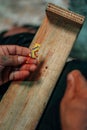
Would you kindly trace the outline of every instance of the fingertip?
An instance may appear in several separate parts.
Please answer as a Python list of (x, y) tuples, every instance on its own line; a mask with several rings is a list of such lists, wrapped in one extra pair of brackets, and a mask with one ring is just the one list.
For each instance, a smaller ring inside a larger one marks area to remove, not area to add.
[(74, 70), (70, 73), (72, 74), (74, 78), (76, 83), (79, 84), (83, 82), (86, 82), (86, 80), (82, 73), (78, 70)]
[(74, 77), (72, 73), (69, 73), (67, 77), (67, 88), (69, 88), (73, 87), (75, 82)]
[(23, 64), (20, 68), (19, 70), (22, 71), (35, 71), (37, 69), (37, 65), (33, 64)]
[(77, 84), (77, 81), (79, 81), (79, 78), (83, 76), (82, 75), (80, 71), (78, 70), (74, 70), (70, 72), (67, 77), (67, 82), (72, 82), (70, 83), (74, 84), (72, 83)]
[(26, 57), (20, 56), (18, 56), (18, 64), (21, 64), (25, 62), (26, 61)]
[(30, 72), (28, 71), (14, 71), (16, 72), (12, 72), (9, 77), (9, 80), (23, 80), (27, 77), (29, 76)]
[(65, 92), (64, 96), (67, 97), (64, 99), (69, 98), (69, 99), (72, 98), (74, 96), (75, 86), (75, 80), (72, 73), (70, 72), (67, 76), (67, 83)]
[(76, 69), (76, 70), (71, 71), (68, 75), (67, 78), (73, 80), (71, 81), (75, 80), (74, 81), (79, 77), (82, 76), (81, 72), (80, 71)]
[(80, 71), (78, 70), (74, 70), (70, 72), (71, 75), (72, 73), (73, 77), (77, 77), (81, 75), (82, 75)]
[(28, 64), (32, 64), (30, 63), (35, 64), (37, 65), (38, 64), (38, 60), (30, 57), (27, 57), (26, 62)]
[(73, 83), (74, 79), (73, 74), (71, 73), (69, 73), (67, 77), (68, 82), (69, 81), (72, 81)]
[(37, 68), (37, 66), (35, 65), (31, 65), (30, 67), (30, 71), (35, 71)]
[(31, 52), (29, 48), (23, 47), (21, 48), (23, 48), (22, 55), (27, 56), (29, 56), (30, 52)]

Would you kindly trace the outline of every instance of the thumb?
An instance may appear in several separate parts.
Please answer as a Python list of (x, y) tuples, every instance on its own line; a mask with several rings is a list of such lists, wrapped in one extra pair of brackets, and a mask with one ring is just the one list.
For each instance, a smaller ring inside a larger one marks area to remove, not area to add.
[(11, 55), (7, 56), (0, 56), (0, 62), (2, 66), (15, 66), (23, 64), (26, 60), (26, 57), (22, 56), (14, 55), (16, 56), (13, 55), (9, 56)]
[(87, 81), (81, 72), (77, 70), (75, 70), (74, 72), (73, 70), (73, 75), (75, 80), (75, 84), (76, 94), (77, 95), (80, 97), (86, 97), (87, 99)]
[(72, 72), (68, 74), (67, 79), (67, 85), (64, 97), (71, 98), (74, 96), (75, 92), (75, 80), (73, 75)]

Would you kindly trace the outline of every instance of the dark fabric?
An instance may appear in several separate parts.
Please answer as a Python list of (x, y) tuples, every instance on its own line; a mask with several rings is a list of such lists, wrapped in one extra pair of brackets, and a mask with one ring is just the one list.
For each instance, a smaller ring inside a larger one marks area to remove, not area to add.
[[(21, 28), (29, 29), (30, 33), (28, 32), (21, 33), (9, 36), (5, 37), (4, 38), (4, 34), (9, 31), (11, 30), (5, 30), (0, 33), (0, 45), (4, 45), (11, 44), (12, 45), (13, 44), (26, 47), (30, 47), (29, 46), (32, 41), (32, 40), (34, 37), (39, 27), (40, 26), (28, 25), (30, 24), (26, 24), (22, 26), (19, 26), (15, 25), (14, 28), (17, 27), (19, 27), (19, 31)], [(32, 29), (34, 31), (32, 34)]]
[(0, 39), (0, 45), (17, 45), (26, 47), (30, 47), (29, 46), (32, 40), (35, 35), (36, 34), (26, 33), (19, 33), (21, 34), (17, 34), (3, 38), (5, 37), (1, 36)]

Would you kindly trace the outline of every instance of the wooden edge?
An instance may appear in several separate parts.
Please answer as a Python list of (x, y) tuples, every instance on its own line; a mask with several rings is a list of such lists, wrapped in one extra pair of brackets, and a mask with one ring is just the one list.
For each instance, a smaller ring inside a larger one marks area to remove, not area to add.
[(72, 21), (77, 23), (81, 25), (82, 25), (85, 19), (85, 17), (76, 13), (73, 12), (66, 9), (64, 9), (60, 7), (50, 3), (48, 3), (46, 10), (46, 12), (50, 12), (58, 15)]

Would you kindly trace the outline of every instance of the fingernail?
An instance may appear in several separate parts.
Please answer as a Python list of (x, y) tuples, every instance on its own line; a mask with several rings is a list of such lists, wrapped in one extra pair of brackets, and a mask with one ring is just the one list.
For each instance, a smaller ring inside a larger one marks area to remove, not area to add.
[(67, 80), (70, 87), (73, 86), (74, 82), (75, 82), (74, 77), (72, 74), (69, 74)]
[(29, 63), (38, 64), (38, 61), (36, 59), (32, 59), (32, 61), (30, 58), (26, 60), (27, 65)]
[(18, 56), (18, 63), (22, 64), (23, 63), (25, 62), (26, 58), (21, 56)]
[(14, 75), (13, 72), (12, 72), (9, 77), (9, 80), (13, 80)]

